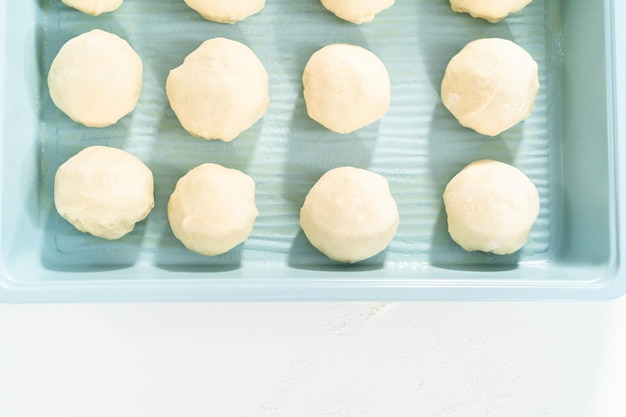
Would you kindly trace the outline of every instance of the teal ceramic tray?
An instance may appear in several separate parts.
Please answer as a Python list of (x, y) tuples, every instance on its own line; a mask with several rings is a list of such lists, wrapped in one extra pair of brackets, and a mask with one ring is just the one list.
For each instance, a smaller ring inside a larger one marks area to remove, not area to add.
[[(401, 0), (370, 23), (358, 26), (337, 19), (316, 0), (268, 0), (264, 11), (232, 26), (205, 21), (181, 0), (127, 0), (118, 11), (93, 18), (65, 6), (58, 0), (5, 1), (0, 8), (0, 162), (0, 302), (259, 300), (416, 300), (609, 299), (626, 293), (626, 280), (621, 261), (624, 253), (622, 213), (625, 126), (624, 79), (616, 76), (625, 73), (624, 4), (616, 0), (565, 1), (535, 0), (526, 9), (495, 25), (450, 11), (448, 0)], [(270, 73), (271, 108), (264, 118), (231, 143), (192, 139), (180, 126), (168, 104), (164, 90), (166, 75), (203, 41), (217, 35), (241, 41), (255, 51)], [(370, 169), (386, 176), (400, 208), (401, 224), (396, 238), (384, 253), (355, 265), (339, 265), (322, 256), (307, 242), (298, 225), (298, 212), (307, 191), (324, 171), (344, 164)], [(529, 51), (539, 63), (541, 88), (532, 117), (496, 138), (486, 138), (461, 127), (439, 101), (439, 87), (447, 61), (470, 40), (484, 37), (501, 37), (513, 40)], [(155, 172), (155, 207), (150, 216), (125, 238), (111, 243), (77, 232), (54, 212), (52, 182), (57, 166), (84, 147), (97, 144), (121, 147), (143, 160)], [(517, 165), (534, 181), (541, 196), (541, 212), (525, 248), (512, 256), (465, 253), (448, 238), (441, 194), (448, 180), (467, 163), (486, 157)], [(94, 28), (111, 31), (128, 40), (144, 61), (144, 87), (136, 110), (113, 127), (93, 130), (73, 123), (51, 103), (45, 82), (50, 63), (65, 40)], [(189, 169), (203, 162), (215, 162), (239, 169), (256, 179), (259, 216), (249, 240), (225, 255), (210, 258), (190, 253), (174, 238), (167, 224), (166, 203), (177, 179)], [(388, 66), (392, 82), (392, 106), (382, 121), (346, 136), (331, 133), (307, 117), (301, 90), (301, 73), (311, 53), (335, 41), (361, 45), (375, 52)]]

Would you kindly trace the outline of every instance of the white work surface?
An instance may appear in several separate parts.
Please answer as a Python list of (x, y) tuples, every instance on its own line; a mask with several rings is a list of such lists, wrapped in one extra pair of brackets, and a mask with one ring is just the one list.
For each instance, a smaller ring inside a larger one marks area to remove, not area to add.
[(626, 417), (626, 298), (604, 303), (476, 303), (254, 303), (18, 305), (0, 305), (0, 416), (6, 417), (203, 416), (284, 417), (422, 417)]

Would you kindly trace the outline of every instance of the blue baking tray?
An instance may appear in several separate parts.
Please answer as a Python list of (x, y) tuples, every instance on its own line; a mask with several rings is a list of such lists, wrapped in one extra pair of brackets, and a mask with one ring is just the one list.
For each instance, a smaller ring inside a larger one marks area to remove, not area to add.
[[(526, 8), (496, 25), (451, 11), (447, 0), (399, 0), (372, 22), (360, 26), (339, 20), (314, 0), (270, 0), (262, 12), (234, 25), (207, 22), (180, 0), (127, 0), (117, 11), (92, 18), (66, 6), (59, 0), (4, 1), (0, 7), (0, 198), (0, 302), (173, 301), (230, 300), (516, 300), (609, 299), (625, 294), (623, 223), (625, 114), (624, 3), (617, 0), (535, 0)], [(164, 89), (167, 74), (204, 40), (220, 36), (241, 41), (255, 51), (269, 72), (271, 106), (264, 118), (231, 143), (193, 138), (183, 130), (169, 106)], [(494, 139), (461, 127), (440, 103), (439, 87), (448, 60), (468, 42), (485, 36), (512, 39), (531, 53), (538, 63), (541, 86), (532, 117)], [(355, 265), (338, 264), (321, 255), (307, 242), (298, 224), (299, 209), (309, 188), (327, 170), (344, 164), (369, 169), (388, 177), (402, 220), (396, 237), (385, 252)], [(54, 211), (52, 183), (57, 167), (86, 146), (99, 144), (123, 148), (145, 162), (155, 174), (155, 209), (125, 238), (111, 243), (76, 231)], [(468, 162), (485, 157), (511, 163), (524, 171), (538, 187), (542, 209), (525, 248), (511, 256), (463, 252), (448, 236), (441, 194), (448, 180)], [(95, 28), (114, 32), (130, 42), (144, 62), (144, 85), (137, 109), (114, 126), (96, 130), (74, 123), (52, 104), (45, 81), (51, 61), (66, 40)], [(191, 168), (205, 162), (215, 162), (244, 171), (256, 180), (259, 216), (249, 240), (226, 254), (210, 258), (188, 252), (174, 237), (167, 223), (166, 203), (177, 179)], [(392, 107), (381, 121), (348, 135), (333, 134), (307, 117), (302, 95), (301, 74), (312, 52), (336, 41), (360, 45), (376, 53), (388, 67), (392, 83)]]

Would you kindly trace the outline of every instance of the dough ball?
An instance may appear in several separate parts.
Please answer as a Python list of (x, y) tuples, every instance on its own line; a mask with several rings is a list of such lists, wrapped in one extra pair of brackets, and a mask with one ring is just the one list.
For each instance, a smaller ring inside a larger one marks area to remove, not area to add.
[(206, 19), (210, 21), (222, 23), (234, 23), (261, 11), (265, 4), (265, 0), (185, 0), (186, 4), (200, 14)]
[(334, 132), (347, 134), (381, 119), (387, 111), (390, 105), (391, 88), (389, 75), (385, 66), (375, 54), (361, 47), (344, 44), (331, 44), (317, 51), (310, 58), (303, 73), (304, 97), (308, 114), (311, 118)]
[(496, 136), (525, 119), (531, 114), (539, 87), (538, 74), (538, 66), (529, 53), (512, 41), (495, 38), (486, 38), (470, 42), (456, 55), (449, 61), (441, 86), (441, 94), (443, 103), (462, 125), (487, 136)]
[(387, 180), (382, 176), (367, 170), (350, 167), (341, 167), (329, 171), (322, 176), (309, 192), (301, 209), (300, 224), (306, 236), (312, 245), (331, 259), (342, 262), (353, 263), (372, 257), (385, 249), (394, 237), (399, 224), (399, 215), (396, 203), (390, 192)]
[(477, 250), (502, 255), (513, 253), (521, 248), (527, 242), (529, 234), (539, 212), (539, 196), (535, 187), (528, 177), (518, 169), (508, 164), (491, 160), (481, 160), (469, 164), (450, 181), (445, 189), (443, 197), (445, 208), (448, 218), (448, 230), (453, 240), (468, 252)]
[(78, 230), (103, 238), (111, 240), (120, 238), (133, 230), (136, 223), (146, 218), (154, 205), (152, 172), (137, 158), (122, 150), (104, 146), (92, 146), (86, 148), (66, 161), (56, 172), (54, 183), (54, 201), (58, 213)]
[(476, 18), (481, 18), (493, 23), (495, 23), (503, 19), (510, 14), (521, 10), (529, 4), (533, 0), (450, 0), (451, 7), (454, 12), (467, 13)]
[(142, 74), (143, 68), (141, 59), (127, 42), (116, 35), (96, 29), (71, 39), (63, 45), (52, 62), (48, 76), (49, 93), (55, 105), (73, 120), (91, 127), (103, 127), (115, 124), (118, 120), (132, 111), (138, 102), (142, 86)]
[(186, 57), (182, 65), (170, 71), (166, 84), (166, 91), (171, 107), (182, 125), (191, 135), (208, 139), (220, 139), (224, 141), (230, 141), (257, 122), (269, 109), (269, 98), (268, 75), (263, 65), (254, 52), (242, 43), (224, 38), (215, 38), (206, 41), (198, 48)]
[(320, 0), (324, 7), (341, 19), (357, 24), (359, 24), (372, 21), (377, 13), (392, 6), (396, 0)]
[(258, 213), (255, 203), (255, 184), (252, 178), (238, 170), (226, 168), (215, 163), (205, 163), (191, 170), (178, 181), (168, 203), (168, 217), (171, 228), (175, 236), (190, 250), (208, 256), (215, 256), (226, 252), (243, 242), (249, 237)]
[(95, 16), (105, 13), (113, 11), (119, 8), (123, 2), (123, 0), (62, 0), (62, 2), (68, 6), (78, 10), (84, 13)]

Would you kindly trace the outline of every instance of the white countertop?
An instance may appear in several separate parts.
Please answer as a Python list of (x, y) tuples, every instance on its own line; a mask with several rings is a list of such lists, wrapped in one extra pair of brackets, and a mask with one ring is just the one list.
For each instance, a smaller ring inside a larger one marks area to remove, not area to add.
[(624, 417), (626, 406), (626, 298), (604, 303), (293, 303), (257, 303), (17, 305), (0, 305), (0, 417), (208, 416), (371, 417), (375, 416), (492, 417)]

